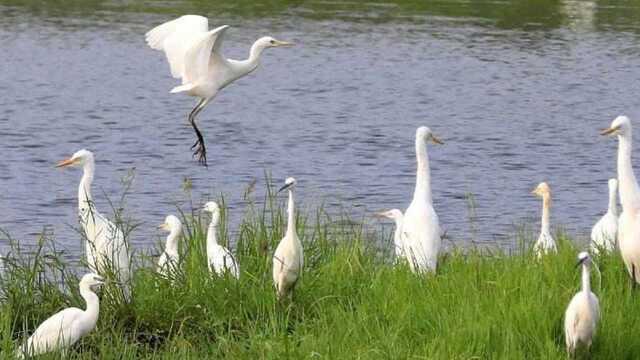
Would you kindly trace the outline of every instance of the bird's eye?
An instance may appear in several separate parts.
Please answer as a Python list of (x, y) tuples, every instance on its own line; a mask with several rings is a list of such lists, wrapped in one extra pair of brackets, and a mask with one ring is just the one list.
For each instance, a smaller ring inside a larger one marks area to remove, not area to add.
[(270, 40), (271, 45), (272, 44), (275, 44), (275, 40)]

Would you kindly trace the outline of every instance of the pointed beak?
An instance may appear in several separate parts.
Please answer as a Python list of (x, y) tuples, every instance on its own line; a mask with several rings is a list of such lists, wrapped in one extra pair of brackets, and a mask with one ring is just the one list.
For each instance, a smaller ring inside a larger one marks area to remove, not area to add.
[(99, 285), (101, 285), (105, 283), (105, 279), (103, 277), (99, 276), (95, 276), (94, 279), (97, 283)]
[(600, 135), (604, 136), (613, 134), (614, 133), (618, 130), (619, 127), (609, 127), (611, 128), (603, 129), (600, 133)]
[(163, 224), (158, 225), (158, 229), (164, 230), (168, 230), (168, 225), (165, 223), (161, 223)]
[(434, 144), (444, 145), (443, 144), (445, 143), (442, 140), (437, 137), (433, 135), (432, 134), (431, 138)]
[(386, 211), (382, 211), (374, 213), (374, 216), (378, 218), (387, 218)]
[(291, 42), (281, 41), (276, 40), (275, 44), (273, 44), (277, 47), (282, 47), (280, 46), (286, 47), (290, 47), (295, 45), (295, 44)]
[(61, 161), (57, 163), (56, 168), (64, 167), (72, 165), (76, 162), (76, 160), (72, 158), (70, 158)]
[(588, 258), (584, 258), (580, 260), (576, 263), (575, 268), (577, 268), (584, 263), (584, 261)]
[(279, 189), (278, 192), (279, 193), (289, 188), (294, 184), (292, 183), (290, 184), (286, 184)]

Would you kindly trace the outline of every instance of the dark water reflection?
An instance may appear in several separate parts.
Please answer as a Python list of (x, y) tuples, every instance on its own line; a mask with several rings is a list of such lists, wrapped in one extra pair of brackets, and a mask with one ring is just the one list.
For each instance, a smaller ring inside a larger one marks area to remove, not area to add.
[[(538, 216), (539, 202), (529, 194), (536, 183), (546, 179), (555, 193), (553, 221), (578, 234), (586, 234), (607, 204), (606, 180), (615, 174), (615, 143), (596, 134), (621, 112), (637, 119), (640, 7), (632, 3), (597, 1), (431, 2), (350, 2), (242, 1), (212, 6), (210, 1), (158, 2), (73, 1), (55, 2), (0, 0), (0, 41), (2, 45), (0, 95), (0, 225), (17, 238), (32, 243), (44, 226), (50, 226), (59, 241), (72, 251), (79, 249), (77, 234), (66, 225), (74, 223), (79, 172), (53, 170), (53, 163), (84, 147), (95, 151), (98, 162), (94, 193), (100, 209), (108, 209), (105, 193), (116, 203), (123, 188), (121, 180), (135, 167), (135, 179), (126, 206), (130, 215), (143, 223), (133, 236), (135, 246), (144, 247), (159, 239), (154, 226), (186, 199), (181, 188), (185, 177), (192, 179), (194, 200), (225, 193), (234, 219), (242, 216), (244, 189), (257, 178), (256, 194), (262, 194), (265, 169), (279, 181), (292, 174), (299, 179), (299, 197), (308, 208), (322, 202), (335, 211), (344, 208), (359, 218), (386, 207), (406, 208), (412, 192), (414, 177), (413, 137), (416, 126), (428, 125), (446, 141), (446, 146), (431, 148), (434, 196), (441, 222), (455, 240), (509, 246), (514, 225)], [(299, 43), (294, 49), (273, 49), (265, 54), (260, 70), (225, 90), (200, 116), (210, 150), (210, 168), (197, 167), (188, 150), (194, 136), (184, 120), (195, 100), (167, 93), (175, 85), (162, 55), (145, 47), (143, 35), (150, 27), (187, 12), (208, 15), (212, 24), (232, 24), (224, 51), (230, 57), (245, 57), (250, 43), (264, 33)], [(476, 236), (469, 221), (468, 194), (474, 194)]]

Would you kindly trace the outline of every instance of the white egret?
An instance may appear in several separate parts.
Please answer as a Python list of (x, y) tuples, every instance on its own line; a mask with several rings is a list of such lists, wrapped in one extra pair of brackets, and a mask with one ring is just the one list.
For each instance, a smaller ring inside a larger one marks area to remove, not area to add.
[(598, 297), (591, 291), (590, 282), (590, 267), (592, 262), (588, 252), (581, 252), (578, 256), (578, 262), (577, 266), (582, 266), (582, 286), (581, 291), (574, 295), (567, 308), (564, 321), (565, 340), (567, 351), (571, 356), (575, 355), (576, 350), (580, 347), (584, 347), (588, 350), (596, 333), (596, 329), (600, 314)]
[(152, 49), (164, 51), (168, 60), (173, 78), (181, 78), (183, 84), (172, 88), (171, 93), (184, 92), (188, 95), (199, 98), (198, 103), (188, 116), (188, 120), (196, 133), (197, 141), (191, 148), (196, 148), (193, 156), (198, 156), (200, 162), (206, 166), (206, 150), (203, 137), (195, 122), (195, 118), (216, 95), (219, 91), (234, 81), (250, 73), (257, 68), (262, 51), (267, 48), (294, 45), (287, 42), (277, 40), (268, 36), (258, 39), (251, 47), (248, 58), (244, 60), (238, 60), (228, 59), (223, 56), (221, 49), (225, 33), (229, 26), (225, 25), (212, 30), (208, 30), (208, 18), (196, 15), (185, 15), (156, 27), (146, 33), (146, 41)]
[(273, 279), (275, 288), (279, 299), (282, 299), (292, 292), (298, 280), (302, 273), (304, 257), (303, 254), (303, 248), (296, 231), (294, 195), (294, 189), (297, 182), (294, 178), (288, 177), (285, 182), (284, 186), (280, 188), (278, 192), (288, 190), (288, 203), (287, 212), (288, 216), (286, 233), (284, 237), (277, 246), (273, 258)]
[(601, 249), (605, 251), (611, 251), (616, 247), (616, 243), (618, 227), (617, 191), (618, 187), (618, 181), (615, 179), (609, 179), (608, 183), (609, 193), (609, 198), (608, 209), (605, 215), (599, 219), (592, 229), (591, 236), (591, 248), (594, 253), (598, 253)]
[(631, 161), (632, 141), (632, 130), (631, 123), (628, 117), (624, 116), (618, 116), (611, 124), (609, 128), (602, 131), (601, 135), (617, 135), (619, 143), (617, 165), (619, 192), (620, 200), (622, 207), (622, 212), (620, 215), (618, 225), (618, 245), (622, 258), (631, 277), (635, 284), (640, 282), (640, 220), (639, 216), (640, 206), (640, 190), (633, 170)]
[(531, 192), (534, 194), (542, 198), (543, 202), (542, 208), (541, 225), (541, 229), (539, 237), (534, 246), (534, 252), (537, 257), (540, 257), (545, 254), (557, 252), (557, 247), (554, 239), (550, 231), (550, 221), (551, 199), (551, 191), (549, 186), (546, 182), (542, 182)]
[(122, 230), (109, 220), (97, 210), (91, 194), (91, 186), (94, 178), (95, 162), (93, 152), (83, 149), (73, 154), (71, 158), (59, 162), (56, 167), (74, 167), (83, 166), (83, 172), (78, 191), (78, 205), (80, 222), (86, 237), (85, 247), (87, 262), (91, 271), (96, 273), (103, 274), (113, 272), (117, 277), (122, 287), (125, 298), (129, 299), (130, 260), (127, 246)]
[(441, 243), (441, 231), (437, 214), (433, 208), (430, 178), (430, 170), (427, 149), (427, 142), (431, 141), (436, 144), (442, 144), (441, 140), (434, 136), (429, 128), (424, 126), (418, 128), (416, 132), (415, 145), (417, 164), (416, 182), (413, 199), (409, 206), (405, 211), (403, 224), (404, 244), (404, 252), (412, 271), (422, 273), (436, 270)]
[(240, 271), (239, 266), (232, 254), (228, 249), (218, 243), (217, 238), (217, 234), (220, 217), (220, 210), (218, 204), (212, 201), (206, 203), (203, 210), (211, 213), (212, 217), (207, 232), (207, 248), (208, 268), (211, 273), (215, 272), (218, 276), (222, 276), (226, 273), (230, 273), (234, 277), (238, 279), (240, 275)]
[(392, 209), (387, 211), (379, 212), (375, 215), (393, 220), (394, 220), (395, 224), (394, 239), (394, 250), (396, 259), (400, 259), (404, 258), (404, 251), (403, 229), (403, 222), (404, 216), (400, 209)]
[(49, 352), (67, 349), (95, 328), (99, 313), (99, 299), (92, 288), (100, 285), (104, 283), (103, 278), (96, 274), (85, 274), (79, 283), (80, 293), (86, 303), (86, 310), (82, 310), (78, 308), (68, 308), (61, 311), (52, 316), (39, 325), (35, 331), (29, 338), (26, 343), (22, 345), (16, 354), (18, 358), (31, 357)]
[(169, 235), (167, 237), (164, 251), (159, 258), (157, 272), (163, 276), (168, 277), (176, 270), (179, 263), (178, 241), (182, 234), (182, 224), (178, 217), (172, 215), (168, 215), (163, 223), (158, 227), (165, 231), (169, 231)]

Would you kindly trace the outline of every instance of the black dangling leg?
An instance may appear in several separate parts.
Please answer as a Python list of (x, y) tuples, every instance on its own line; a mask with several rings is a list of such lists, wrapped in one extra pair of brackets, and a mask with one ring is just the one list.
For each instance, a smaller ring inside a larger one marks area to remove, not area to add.
[(206, 149), (203, 136), (196, 123), (195, 118), (198, 114), (204, 108), (208, 102), (207, 99), (201, 99), (191, 112), (188, 118), (189, 122), (193, 128), (196, 133), (197, 139), (191, 148), (192, 150), (195, 149), (193, 156), (198, 158), (198, 161), (206, 167), (207, 166), (206, 155)]

